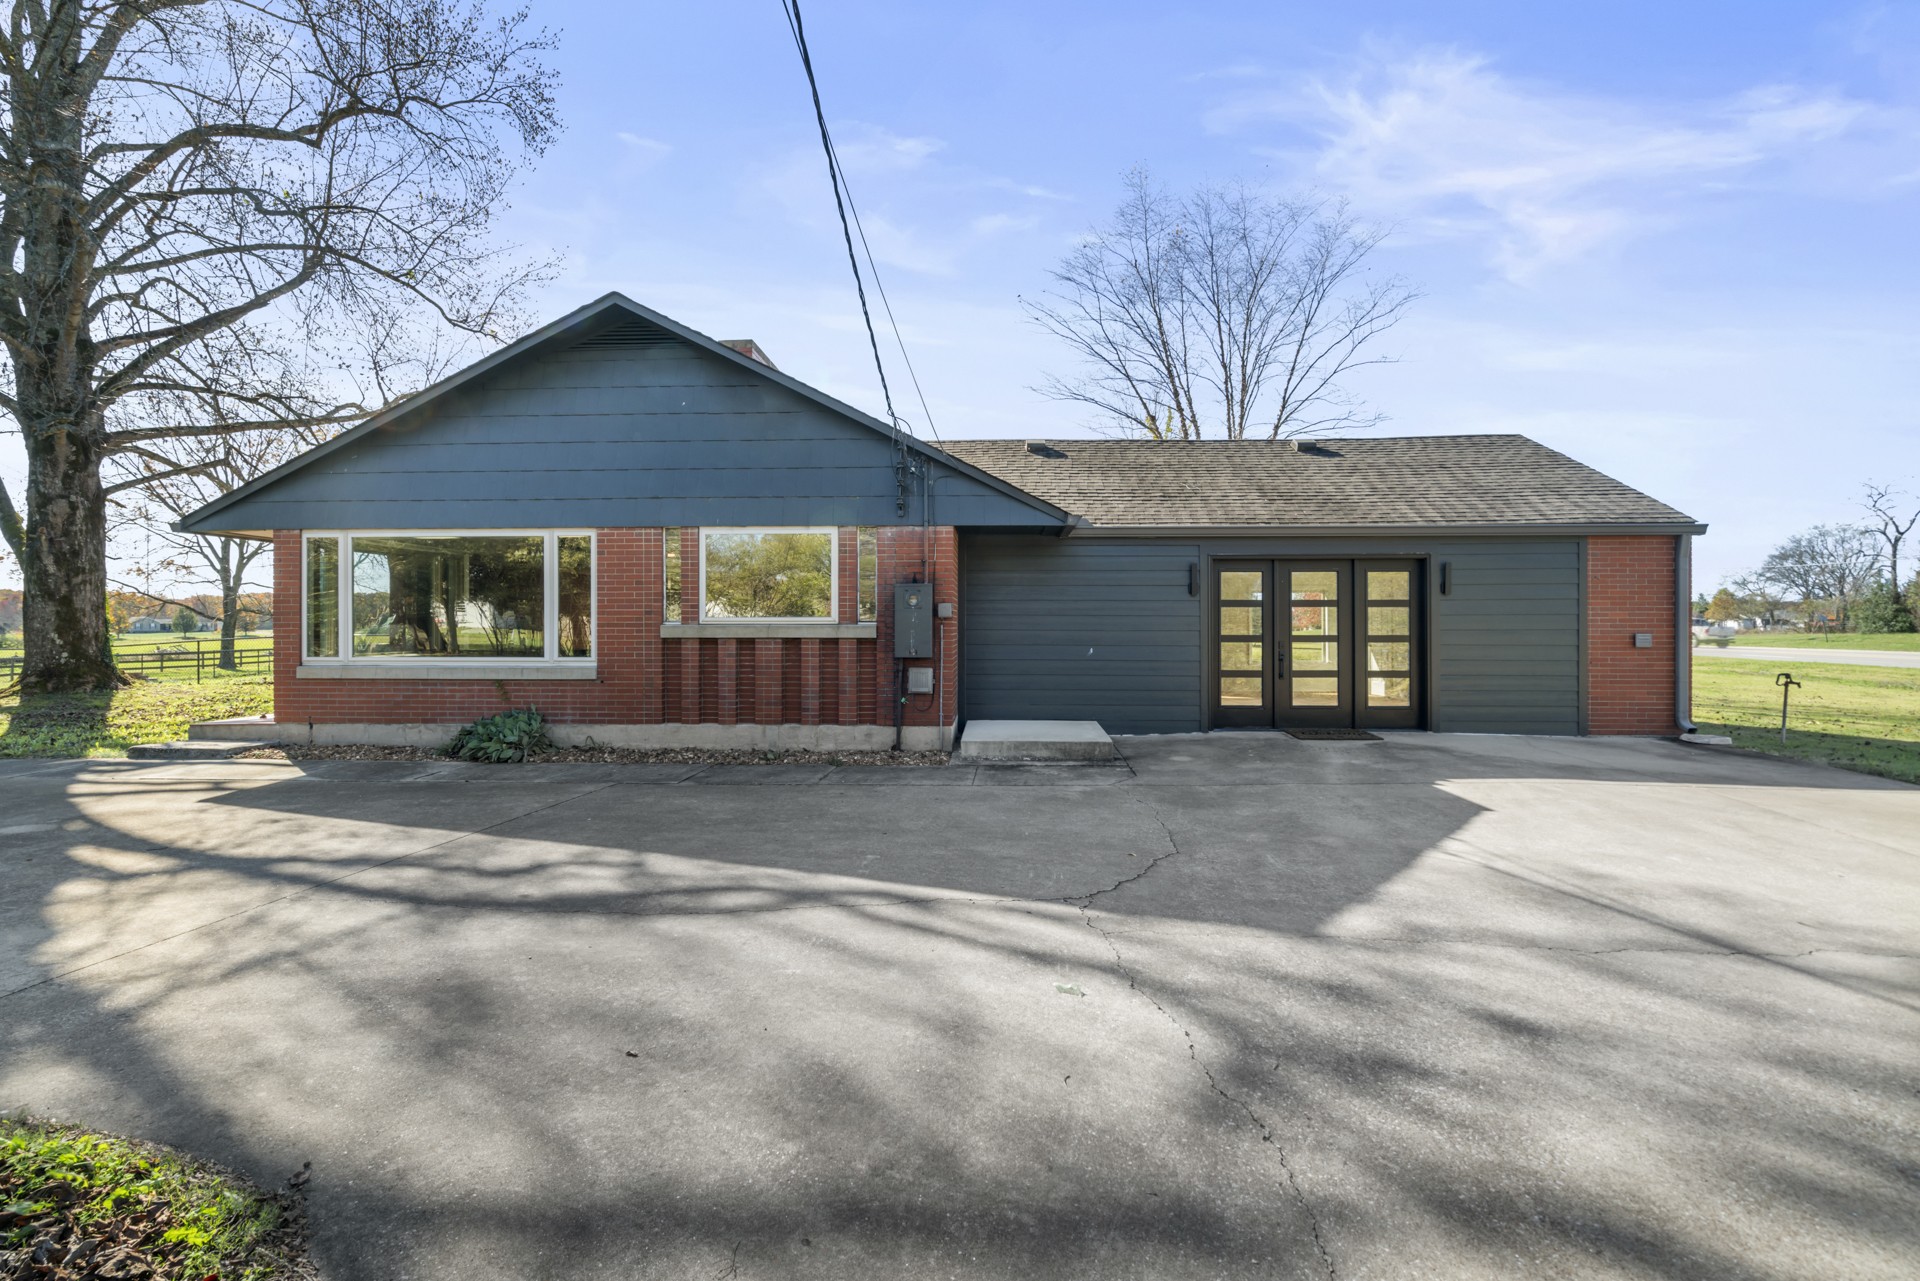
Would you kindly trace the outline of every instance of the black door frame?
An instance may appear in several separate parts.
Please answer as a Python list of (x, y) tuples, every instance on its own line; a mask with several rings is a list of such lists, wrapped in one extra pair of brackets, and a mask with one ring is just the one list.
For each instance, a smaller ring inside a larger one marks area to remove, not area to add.
[[(1204, 643), (1202, 704), (1203, 723), (1208, 730), (1306, 728), (1319, 726), (1391, 729), (1423, 729), (1431, 724), (1436, 666), (1431, 637), (1431, 597), (1436, 590), (1430, 553), (1332, 554), (1257, 552), (1203, 556)], [(1342, 688), (1338, 706), (1329, 710), (1286, 708), (1281, 699), (1292, 678), (1290, 635), (1280, 635), (1281, 611), (1291, 600), (1282, 600), (1284, 568), (1322, 569), (1342, 567), (1340, 610)], [(1369, 709), (1364, 697), (1368, 602), (1365, 572), (1369, 569), (1406, 569), (1409, 573), (1410, 636), (1413, 649), (1408, 673), (1414, 686), (1411, 707), (1404, 709)], [(1229, 571), (1260, 571), (1263, 577), (1261, 640), (1266, 648), (1262, 706), (1225, 709), (1220, 702), (1221, 677), (1220, 574)]]

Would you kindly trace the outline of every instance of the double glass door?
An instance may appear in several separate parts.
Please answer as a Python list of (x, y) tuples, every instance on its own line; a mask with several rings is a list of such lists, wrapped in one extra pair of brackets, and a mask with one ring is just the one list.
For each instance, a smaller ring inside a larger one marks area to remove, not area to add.
[(1213, 723), (1217, 727), (1310, 728), (1314, 727), (1415, 728), (1421, 723), (1421, 641), (1418, 561), (1338, 560), (1215, 561), (1214, 572), (1217, 661)]

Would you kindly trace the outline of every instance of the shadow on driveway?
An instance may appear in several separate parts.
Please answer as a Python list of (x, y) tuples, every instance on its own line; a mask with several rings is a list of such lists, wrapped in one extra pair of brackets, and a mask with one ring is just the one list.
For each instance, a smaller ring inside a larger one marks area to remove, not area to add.
[(1649, 744), (1419, 738), (1344, 745), (1225, 735), (1126, 741), (1126, 776), (1023, 772), (1019, 784), (709, 787), (678, 767), (461, 771), (438, 766), (66, 766), (0, 771), (7, 892), (0, 928), (0, 1101), (180, 1144), (272, 1182), (312, 1159), (317, 1249), (334, 1276), (535, 1277), (1906, 1276), (1918, 1260), (1912, 1081), (1918, 791), (1853, 776)]

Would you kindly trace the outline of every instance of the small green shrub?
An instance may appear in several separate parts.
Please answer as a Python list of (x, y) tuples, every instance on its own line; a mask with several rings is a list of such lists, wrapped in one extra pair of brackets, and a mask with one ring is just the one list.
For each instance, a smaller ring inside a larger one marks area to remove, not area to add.
[(552, 746), (543, 717), (534, 709), (506, 711), (477, 721), (459, 730), (449, 747), (449, 754), (463, 759), (491, 763), (507, 763), (524, 761), (529, 752), (547, 749)]

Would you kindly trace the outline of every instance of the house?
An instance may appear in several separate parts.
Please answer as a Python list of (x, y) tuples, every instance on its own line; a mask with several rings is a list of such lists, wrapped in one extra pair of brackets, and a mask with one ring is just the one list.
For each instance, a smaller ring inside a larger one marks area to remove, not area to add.
[(147, 634), (173, 631), (172, 619), (158, 616), (146, 616), (132, 621), (127, 628), (129, 633)]
[(1504, 435), (1249, 442), (917, 440), (780, 372), (754, 344), (717, 342), (619, 295), (605, 296), (184, 518), (181, 530), (274, 540), (278, 611), (275, 704), (282, 738), (423, 743), (506, 705), (539, 707), (564, 743), (781, 747), (945, 746), (969, 718), (1095, 719), (1116, 734), (1316, 726), (1548, 734), (1673, 734), (1687, 716), (1689, 540), (1705, 528), (1684, 514), (1522, 436)]

